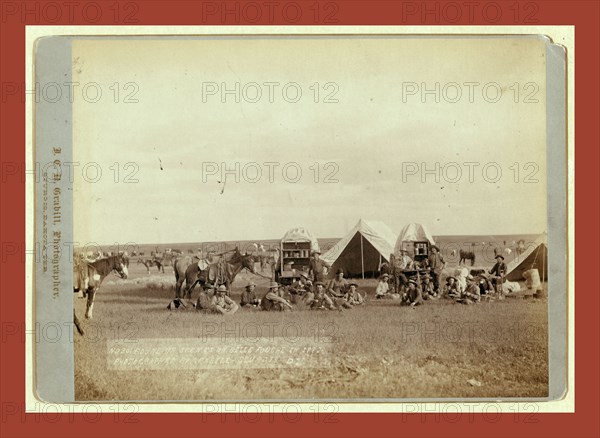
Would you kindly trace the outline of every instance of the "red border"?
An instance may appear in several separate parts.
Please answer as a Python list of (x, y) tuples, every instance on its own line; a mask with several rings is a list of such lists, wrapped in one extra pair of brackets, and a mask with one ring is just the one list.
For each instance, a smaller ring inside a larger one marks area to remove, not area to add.
[[(251, 22), (250, 10), (236, 22), (232, 14), (222, 23), (220, 14), (202, 15), (202, 8), (221, 7), (223, 2), (170, 1), (80, 1), (71, 6), (66, 2), (2, 1), (0, 31), (2, 99), (0, 132), (3, 179), (1, 190), (1, 231), (2, 249), (0, 309), (3, 327), (1, 350), (1, 411), (0, 425), (2, 437), (33, 436), (71, 437), (85, 435), (90, 437), (107, 436), (145, 437), (213, 435), (278, 436), (284, 433), (288, 436), (387, 436), (396, 435), (425, 436), (488, 436), (599, 437), (599, 386), (598, 319), (599, 297), (597, 281), (592, 279), (581, 292), (576, 307), (576, 328), (578, 349), (576, 353), (576, 414), (538, 414), (532, 417), (525, 414), (508, 414), (493, 422), (481, 415), (452, 416), (382, 414), (334, 415), (335, 422), (315, 421), (315, 414), (307, 414), (293, 424), (280, 415), (263, 415), (258, 422), (236, 421), (235, 417), (170, 414), (136, 414), (134, 423), (128, 423), (124, 415), (106, 414), (97, 422), (84, 421), (83, 415), (64, 415), (53, 424), (33, 414), (24, 415), (24, 344), (19, 336), (4, 336), (11, 330), (7, 322), (24, 321), (24, 267), (21, 250), (18, 256), (8, 254), (6, 245), (16, 241), (21, 245), (25, 234), (25, 190), (21, 178), (10, 174), (10, 163), (24, 163), (25, 121), (25, 106), (20, 97), (9, 93), (11, 83), (21, 85), (25, 79), (24, 45), (25, 41), (25, 25), (58, 25), (81, 24), (115, 25), (124, 22), (127, 14), (134, 13), (126, 24), (150, 25), (255, 24), (426, 25), (513, 25), (517, 24), (546, 25), (575, 25), (577, 54), (576, 77), (577, 150), (576, 155), (577, 273), (580, 278), (598, 271), (599, 129), (599, 27), (600, 5), (597, 1), (476, 2), (471, 16), (466, 12), (454, 22), (451, 7), (444, 2), (348, 1), (320, 2), (319, 7), (325, 14), (335, 10), (336, 23), (323, 23), (324, 15), (316, 23), (312, 11), (313, 1), (278, 1), (278, 5), (295, 2), (306, 13), (295, 23), (292, 5), (285, 15), (276, 11), (271, 18), (267, 13), (259, 21)], [(439, 20), (433, 12), (422, 19), (422, 7), (441, 11)], [(50, 3), (58, 4), (62, 10), (57, 19)], [(499, 9), (503, 14), (496, 20), (493, 13)], [(234, 9), (237, 2), (226, 1), (227, 6)], [(117, 6), (120, 13), (116, 24), (114, 12)], [(99, 9), (103, 14), (94, 22), (95, 14)], [(21, 14), (25, 7), (29, 12), (24, 18)], [(520, 18), (514, 15), (515, 7), (520, 11)], [(16, 408), (20, 414), (10, 414)]]

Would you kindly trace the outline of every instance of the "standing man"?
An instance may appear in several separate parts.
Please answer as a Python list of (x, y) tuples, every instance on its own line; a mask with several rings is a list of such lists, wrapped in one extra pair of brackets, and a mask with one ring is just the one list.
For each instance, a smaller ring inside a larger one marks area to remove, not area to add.
[(502, 284), (506, 281), (505, 277), (507, 270), (507, 266), (504, 262), (504, 258), (502, 254), (497, 254), (495, 258), (496, 260), (495, 264), (489, 272), (489, 274), (493, 275), (492, 284), (495, 285), (496, 292), (501, 300), (503, 297), (502, 288)]
[(430, 246), (430, 252), (428, 256), (428, 263), (431, 270), (431, 274), (434, 286), (435, 292), (439, 294), (440, 284), (440, 277), (446, 263), (439, 251), (441, 250), (435, 245)]
[(404, 271), (412, 267), (413, 261), (408, 255), (408, 251), (404, 249), (400, 250), (401, 255), (396, 259), (395, 272), (396, 273), (395, 282), (397, 289), (396, 293), (402, 294), (403, 290), (400, 288), (405, 289), (408, 285), (408, 279), (404, 273)]
[(313, 275), (313, 280), (316, 284), (316, 282), (323, 282), (325, 278), (324, 272), (324, 268), (330, 269), (331, 265), (325, 261), (320, 259), (321, 254), (317, 249), (311, 253), (313, 257), (310, 261), (309, 268), (309, 275)]

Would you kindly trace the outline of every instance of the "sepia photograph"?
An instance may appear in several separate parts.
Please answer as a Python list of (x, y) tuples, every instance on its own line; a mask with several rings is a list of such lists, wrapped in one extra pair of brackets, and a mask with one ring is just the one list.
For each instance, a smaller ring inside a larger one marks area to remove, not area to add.
[[(48, 147), (54, 179), (38, 187), (38, 212), (48, 209), (37, 229), (42, 237), (40, 268), (51, 277), (54, 268), (73, 308), (73, 396), (75, 401), (264, 401), (545, 400), (561, 399), (566, 388), (565, 346), (566, 322), (565, 175), (565, 170), (564, 115), (556, 90), (564, 86), (565, 55), (547, 36), (535, 35), (254, 35), (55, 37), (37, 42), (36, 71), (41, 109), (59, 94), (68, 103), (69, 145)], [(69, 68), (54, 71), (64, 82), (48, 82), (46, 65), (59, 66), (52, 45), (69, 47), (59, 52)], [(59, 263), (51, 248), (61, 246), (70, 258)], [(50, 231), (64, 222), (69, 232)]]

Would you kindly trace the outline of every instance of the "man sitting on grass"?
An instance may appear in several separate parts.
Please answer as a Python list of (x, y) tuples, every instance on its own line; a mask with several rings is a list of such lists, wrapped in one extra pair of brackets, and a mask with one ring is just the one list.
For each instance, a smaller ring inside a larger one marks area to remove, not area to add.
[(256, 308), (260, 304), (260, 300), (256, 296), (254, 290), (256, 285), (252, 282), (249, 282), (246, 286), (244, 291), (242, 294), (240, 303), (241, 307), (252, 308)]
[(277, 282), (271, 282), (269, 288), (269, 289), (261, 301), (261, 309), (268, 311), (277, 311), (292, 310), (292, 306), (287, 300), (282, 297), (280, 286)]
[(434, 299), (438, 298), (438, 294), (435, 292), (433, 282), (432, 283), (431, 278), (429, 275), (425, 275), (422, 281), (423, 299)]
[(444, 288), (443, 295), (444, 298), (456, 299), (461, 297), (461, 292), (460, 287), (454, 276), (448, 276), (446, 279), (446, 284)]
[(479, 286), (472, 275), (469, 274), (466, 278), (467, 285), (465, 289), (462, 293), (460, 297), (456, 301), (462, 304), (468, 304), (466, 305), (477, 303), (480, 301), (480, 290)]
[(388, 293), (389, 289), (389, 283), (388, 285), (389, 275), (387, 274), (383, 274), (380, 278), (377, 285), (375, 293), (376, 297), (376, 299), (380, 299), (382, 298)]
[(234, 314), (239, 308), (237, 304), (226, 295), (227, 289), (225, 285), (220, 285), (217, 289), (216, 293), (213, 297), (211, 301), (211, 305), (213, 312), (221, 314)]
[(349, 289), (346, 295), (346, 300), (349, 304), (353, 306), (356, 305), (361, 305), (365, 303), (365, 301), (361, 294), (358, 291), (358, 284), (354, 282), (353, 282), (349, 284)]
[(341, 298), (345, 296), (348, 285), (347, 281), (343, 278), (344, 276), (343, 270), (338, 269), (336, 273), (336, 277), (328, 282), (326, 289), (326, 292), (333, 297), (337, 298)]
[(408, 305), (414, 307), (423, 304), (422, 292), (420, 287), (415, 280), (411, 279), (408, 282), (408, 286), (406, 291), (402, 297), (401, 305)]
[(326, 294), (325, 290), (325, 286), (323, 282), (315, 282), (315, 292), (313, 293), (311, 292), (307, 294), (306, 299), (306, 304), (312, 309), (326, 309), (333, 310), (335, 307), (333, 302), (331, 298)]

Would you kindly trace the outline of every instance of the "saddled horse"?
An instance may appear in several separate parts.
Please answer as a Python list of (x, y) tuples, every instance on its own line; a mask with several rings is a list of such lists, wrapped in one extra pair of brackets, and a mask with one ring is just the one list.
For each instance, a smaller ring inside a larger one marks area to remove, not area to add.
[[(128, 274), (127, 263), (124, 257), (120, 255), (116, 255), (107, 258), (101, 259), (91, 263), (82, 263), (78, 266), (74, 266), (73, 272), (74, 276), (73, 284), (75, 293), (82, 291), (85, 297), (87, 294), (87, 301), (85, 317), (91, 319), (92, 315), (94, 300), (95, 295), (105, 277), (110, 274), (114, 269), (122, 278), (126, 279)], [(75, 316), (76, 326), (78, 322)]]
[(193, 264), (197, 264), (200, 260), (197, 256), (193, 255), (185, 255), (174, 260), (172, 265), (175, 276), (176, 282), (176, 297), (179, 298), (181, 294), (180, 292), (184, 281), (186, 281), (186, 271), (189, 266)]
[(177, 262), (174, 265), (174, 269), (178, 286), (176, 286), (176, 297), (180, 299), (181, 287), (184, 277), (186, 284), (186, 289), (183, 295), (189, 299), (196, 284), (200, 283), (202, 285), (209, 283), (214, 285), (219, 284), (225, 284), (229, 290), (231, 284), (239, 272), (244, 268), (255, 274), (255, 258), (250, 254), (241, 254), (236, 247), (233, 254), (229, 260), (222, 259), (214, 263), (209, 264), (204, 270), (201, 270), (197, 262), (191, 262), (185, 269), (185, 273), (180, 270), (186, 264), (182, 262), (180, 267)]

